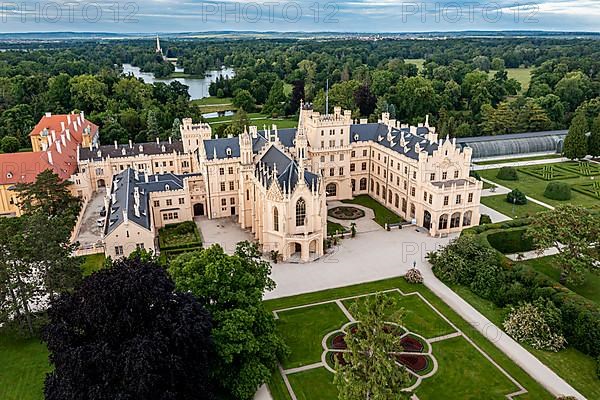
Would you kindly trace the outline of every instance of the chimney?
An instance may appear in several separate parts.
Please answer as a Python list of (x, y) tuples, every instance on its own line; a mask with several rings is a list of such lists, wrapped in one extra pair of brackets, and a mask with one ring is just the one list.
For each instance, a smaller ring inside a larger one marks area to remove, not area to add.
[(128, 223), (128, 217), (127, 210), (123, 210), (123, 219), (125, 223)]
[(80, 114), (81, 118), (81, 122), (85, 121), (85, 116), (84, 111), (81, 111)]
[(50, 112), (46, 112), (45, 115), (46, 118), (50, 118), (52, 115), (52, 113)]
[[(139, 174), (138, 170), (135, 170), (134, 173), (134, 179), (137, 181), (139, 181)], [(139, 190), (137, 189), (139, 188), (135, 187), (135, 191)]]
[(71, 119), (71, 114), (68, 114), (67, 117), (67, 121), (69, 126), (70, 126), (72, 122)]
[(69, 131), (68, 127), (65, 131), (66, 135), (68, 140), (71, 141), (70, 129)]
[(61, 139), (63, 147), (66, 147), (66, 137), (63, 133), (63, 135), (61, 135)]
[(114, 148), (117, 149), (118, 149), (118, 144), (116, 140), (114, 142)]
[(56, 141), (56, 132), (53, 130), (51, 131), (52, 139), (53, 142)]
[(155, 176), (155, 181), (158, 182), (159, 181), (159, 177), (157, 173)]
[(47, 155), (49, 164), (51, 164), (52, 166), (53, 162), (52, 157), (52, 153), (51, 151), (47, 151)]
[(172, 144), (172, 138), (170, 135), (168, 140), (169, 142), (169, 144)]
[(131, 150), (132, 147), (132, 140), (129, 140), (129, 146)]
[(60, 122), (61, 126), (61, 131), (62, 133), (65, 129), (65, 126), (64, 121), (62, 121)]
[(56, 143), (55, 141), (57, 152), (60, 153), (61, 153), (61, 143), (62, 142), (58, 141)]
[(148, 183), (149, 181), (149, 176), (146, 172), (145, 177), (145, 183)]

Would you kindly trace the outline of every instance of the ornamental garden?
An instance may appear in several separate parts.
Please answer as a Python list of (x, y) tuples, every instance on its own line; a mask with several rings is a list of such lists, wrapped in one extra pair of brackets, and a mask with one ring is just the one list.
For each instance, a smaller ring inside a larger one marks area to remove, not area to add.
[(334, 383), (335, 361), (341, 364), (347, 363), (343, 354), (348, 351), (345, 339), (349, 332), (355, 332), (359, 327), (359, 323), (350, 312), (354, 303), (377, 292), (395, 297), (395, 308), (386, 310), (386, 315), (393, 315), (402, 307), (405, 313), (401, 325), (385, 321), (389, 333), (400, 337), (400, 348), (389, 352), (397, 367), (406, 370), (410, 378), (404, 390), (408, 396), (415, 394), (421, 399), (437, 399), (442, 392), (445, 399), (480, 399), (483, 394), (488, 398), (525, 398), (548, 399), (554, 398), (496, 348), (488, 339), (493, 340), (497, 332), (490, 332), (487, 339), (473, 329), (438, 298), (422, 285), (407, 283), (403, 277), (268, 301), (266, 305), (273, 313), (276, 319), (278, 331), (290, 350), (289, 356), (282, 361), (281, 368), (273, 376), (269, 385), (270, 392), (275, 400), (308, 399), (336, 400), (339, 394)]

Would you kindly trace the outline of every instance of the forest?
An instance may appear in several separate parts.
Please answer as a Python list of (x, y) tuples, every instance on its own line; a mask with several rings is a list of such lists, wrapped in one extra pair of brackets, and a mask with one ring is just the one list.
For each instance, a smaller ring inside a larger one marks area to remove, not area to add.
[[(566, 128), (579, 108), (591, 116), (600, 113), (600, 40), (553, 38), (459, 38), (446, 40), (383, 40), (379, 41), (343, 40), (248, 39), (238, 40), (161, 40), (165, 57), (174, 58), (187, 76), (202, 76), (207, 71), (224, 65), (235, 69), (236, 75), (230, 79), (220, 79), (209, 87), (211, 96), (230, 99), (237, 108), (271, 117), (296, 115), (301, 98), (321, 112), (325, 107), (325, 86), (329, 83), (329, 104), (352, 110), (353, 116), (374, 120), (385, 110), (401, 122), (421, 123), (427, 114), (443, 135), (458, 136), (490, 135)], [(201, 110), (190, 101), (187, 87), (177, 82), (148, 84), (120, 73), (122, 63), (130, 63), (158, 77), (173, 77), (174, 65), (155, 53), (155, 40), (95, 40), (39, 43), (1, 43), (0, 59), (0, 149), (7, 152), (29, 147), (27, 134), (45, 112), (62, 113), (81, 110), (101, 128), (103, 143), (152, 140), (177, 135), (179, 121), (186, 116), (201, 120)], [(510, 74), (520, 71), (525, 78), (520, 80)]]

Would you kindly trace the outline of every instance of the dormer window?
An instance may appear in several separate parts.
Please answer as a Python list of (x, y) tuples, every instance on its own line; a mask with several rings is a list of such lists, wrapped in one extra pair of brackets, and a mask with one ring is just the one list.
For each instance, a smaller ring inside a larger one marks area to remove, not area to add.
[(139, 145), (138, 149), (140, 153), (143, 153), (143, 145)]
[(126, 149), (124, 148), (122, 148), (121, 154), (124, 155), (126, 155)]
[(13, 176), (14, 175), (10, 172), (8, 172), (6, 176), (7, 176), (8, 179), (11, 179)]
[(227, 147), (226, 150), (226, 155), (229, 157), (231, 157), (232, 153), (232, 151), (230, 147)]
[(165, 184), (165, 189), (166, 191), (170, 190), (170, 188), (169, 184)]
[(359, 135), (357, 134), (354, 135), (354, 140), (357, 141), (359, 140)]

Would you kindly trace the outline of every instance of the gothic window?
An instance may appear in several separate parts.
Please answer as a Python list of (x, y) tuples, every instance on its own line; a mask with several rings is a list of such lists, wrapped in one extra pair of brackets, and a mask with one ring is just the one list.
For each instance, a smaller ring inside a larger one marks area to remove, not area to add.
[(450, 228), (456, 228), (460, 226), (460, 213), (457, 212), (453, 214), (452, 215), (450, 224)]
[(273, 229), (278, 232), (279, 230), (279, 222), (278, 211), (277, 207), (274, 207), (273, 212)]
[(446, 214), (444, 214), (440, 216), (438, 228), (440, 230), (447, 229), (448, 225), (448, 215)]
[(306, 212), (306, 206), (305, 201), (301, 198), (297, 201), (296, 206), (296, 226), (304, 226), (305, 224)]

